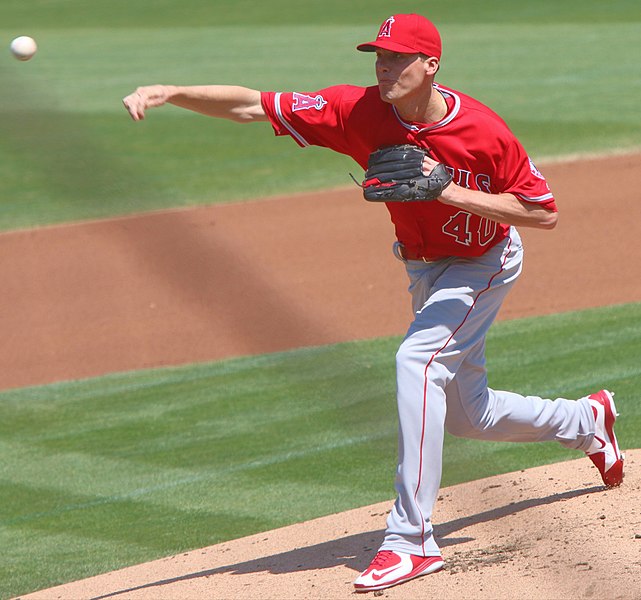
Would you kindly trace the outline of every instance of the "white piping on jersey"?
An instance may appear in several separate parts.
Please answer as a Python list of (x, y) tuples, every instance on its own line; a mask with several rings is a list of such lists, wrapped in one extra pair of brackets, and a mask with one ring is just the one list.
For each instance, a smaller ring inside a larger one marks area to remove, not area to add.
[(401, 118), (395, 106), (392, 107), (396, 117), (402, 126), (414, 132), (417, 132), (433, 130), (444, 126), (450, 123), (457, 115), (460, 109), (461, 102), (459, 96), (449, 91), (441, 89), (437, 84), (433, 84), (434, 89), (436, 90), (444, 96), (448, 96), (454, 99), (454, 105), (450, 113), (442, 120), (436, 123), (422, 128), (418, 126), (408, 123)]
[(282, 92), (277, 92), (274, 99), (276, 112), (278, 118), (281, 123), (290, 133), (302, 146), (306, 147), (310, 146), (306, 139), (295, 130), (286, 120), (283, 115), (280, 103)]
[(549, 200), (553, 199), (553, 193), (548, 193), (540, 196), (534, 197), (529, 197), (523, 194), (514, 193), (514, 195), (523, 200), (529, 202), (536, 203), (540, 203)]

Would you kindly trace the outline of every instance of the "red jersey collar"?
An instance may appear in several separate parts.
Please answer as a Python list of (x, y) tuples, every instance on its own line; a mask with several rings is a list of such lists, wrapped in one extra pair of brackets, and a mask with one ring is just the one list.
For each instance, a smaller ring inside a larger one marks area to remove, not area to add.
[[(461, 102), (459, 96), (451, 91), (443, 89), (436, 84), (433, 84), (434, 89), (443, 95), (447, 102), (449, 100), (448, 105), (448, 111), (444, 118), (438, 122), (427, 125), (421, 126), (415, 123), (409, 123), (401, 118), (395, 106), (392, 106), (394, 113), (396, 117), (403, 127), (412, 131), (417, 132), (433, 130), (444, 126), (451, 122), (457, 115), (460, 109)], [(454, 105), (450, 105), (452, 101)]]

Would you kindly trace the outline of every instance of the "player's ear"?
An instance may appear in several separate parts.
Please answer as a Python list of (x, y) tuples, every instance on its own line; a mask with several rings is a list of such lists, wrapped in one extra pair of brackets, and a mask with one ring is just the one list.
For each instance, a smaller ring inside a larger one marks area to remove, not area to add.
[(421, 55), (422, 60), (423, 62), (426, 75), (434, 76), (438, 71), (440, 66), (440, 62), (438, 58), (431, 56)]

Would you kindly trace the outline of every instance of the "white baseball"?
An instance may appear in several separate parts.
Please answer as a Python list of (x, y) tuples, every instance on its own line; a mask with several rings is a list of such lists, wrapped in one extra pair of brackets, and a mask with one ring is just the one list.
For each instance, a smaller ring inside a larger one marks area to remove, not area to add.
[(15, 58), (19, 60), (24, 61), (31, 59), (37, 51), (37, 43), (32, 37), (26, 36), (19, 36), (12, 41), (10, 45), (10, 49)]

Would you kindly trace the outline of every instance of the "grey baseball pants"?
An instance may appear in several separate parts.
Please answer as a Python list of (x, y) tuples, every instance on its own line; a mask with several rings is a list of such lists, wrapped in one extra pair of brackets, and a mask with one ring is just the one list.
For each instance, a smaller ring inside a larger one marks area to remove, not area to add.
[(457, 436), (498, 441), (527, 442), (555, 440), (570, 448), (588, 449), (594, 434), (594, 418), (588, 400), (547, 399), (488, 389), (485, 365), (485, 337), (506, 295), (521, 272), (523, 249), (518, 232), (512, 227), (509, 237), (479, 258), (451, 258), (430, 263), (405, 261), (415, 317), (397, 353), (397, 396), (399, 423), (399, 454), (395, 486), (398, 496), (387, 522), (387, 530), (381, 550), (395, 550), (425, 556), (441, 554), (432, 534), (431, 514), (437, 497), (441, 478), (444, 429)]

